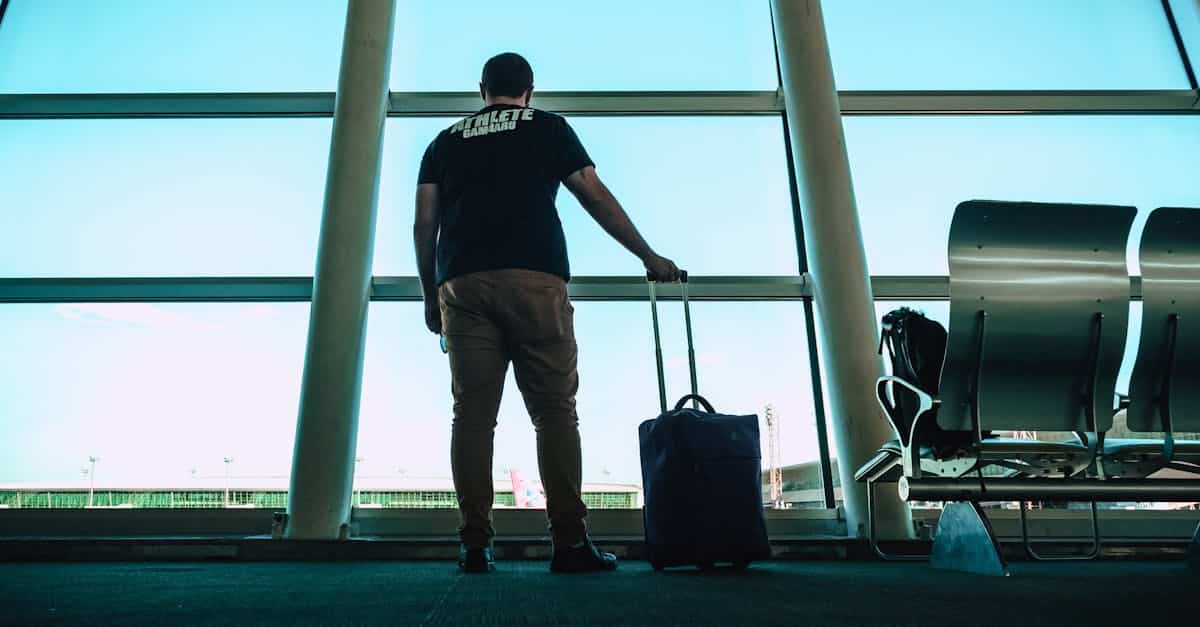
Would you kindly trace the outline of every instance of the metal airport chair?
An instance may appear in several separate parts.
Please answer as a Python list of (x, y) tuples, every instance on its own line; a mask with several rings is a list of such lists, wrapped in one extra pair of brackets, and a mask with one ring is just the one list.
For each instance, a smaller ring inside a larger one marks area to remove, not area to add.
[[(1127, 430), (1144, 434), (1163, 434), (1160, 438), (1109, 440), (1104, 441), (1103, 467), (1108, 476), (1122, 479), (1146, 477), (1165, 468), (1193, 474), (1200, 486), (1200, 441), (1176, 441), (1177, 432), (1200, 432), (1200, 209), (1161, 207), (1151, 213), (1142, 232), (1139, 256), (1142, 302), (1141, 339), (1129, 384), (1129, 398), (1126, 407)], [(1188, 552), (1188, 564), (1200, 573), (1200, 529), (1197, 525)], [(1158, 500), (1156, 488), (1170, 489), (1168, 485), (1149, 479), (1141, 499), (1148, 501)]]
[[(1143, 313), (1140, 343), (1131, 381), (1126, 420), (1129, 431), (1143, 433), (1162, 432), (1161, 440), (1134, 439), (1108, 440), (1104, 447), (1104, 467), (1109, 473), (1122, 477), (1144, 477), (1165, 468), (1200, 475), (1200, 441), (1176, 441), (1175, 432), (1200, 432), (1200, 259), (1200, 209), (1162, 207), (1155, 210), (1148, 219), (1140, 245), (1139, 260), (1142, 279)], [(1198, 524), (1189, 553), (1189, 563), (1200, 572), (1200, 528)]]
[[(899, 436), (857, 473), (872, 491), (876, 482), (898, 477), (901, 496), (907, 500), (956, 501), (944, 507), (930, 560), (935, 567), (993, 574), (1007, 573), (980, 501), (1063, 500), (1059, 491), (1096, 463), (1103, 432), (1111, 427), (1115, 384), (1127, 334), (1130, 284), (1124, 255), (1135, 209), (1115, 206), (968, 201), (957, 206), (950, 231), (949, 252), (951, 305), (946, 357), (936, 398), (898, 377), (882, 377), (877, 384), (877, 398)], [(1051, 442), (988, 437), (991, 431), (1031, 431), (1077, 433), (1075, 441)], [(934, 419), (943, 431), (955, 437), (952, 444), (913, 441), (919, 422)], [(916, 416), (900, 416), (896, 410), (897, 387), (915, 395), (921, 400)], [(1099, 553), (1099, 536), (1093, 505), (1093, 555)], [(1073, 500), (1092, 500), (1071, 492)]]
[[(1177, 440), (1175, 434), (1181, 432), (1200, 432), (1200, 209), (1157, 208), (1149, 217), (1141, 240), (1139, 258), (1142, 281), (1143, 311), (1141, 338), (1130, 384), (1126, 423), (1130, 432), (1163, 434), (1158, 439), (1110, 439), (1105, 441), (1102, 466), (1111, 478), (1146, 477), (1164, 468), (1200, 476), (1200, 441)], [(1200, 529), (1198, 525), (1189, 551), (1192, 567), (1200, 572)], [(1155, 500), (1154, 491), (1147, 491), (1146, 500)]]
[(1140, 342), (1130, 384), (1126, 421), (1130, 431), (1141, 433), (1163, 433), (1162, 439), (1109, 439), (1104, 444), (1103, 468), (1112, 477), (1144, 477), (1164, 468), (1200, 475), (1200, 441), (1176, 441), (1175, 432), (1200, 432), (1200, 209), (1157, 208), (1148, 219), (1141, 240), (1139, 257), (1142, 287), (1143, 313)]

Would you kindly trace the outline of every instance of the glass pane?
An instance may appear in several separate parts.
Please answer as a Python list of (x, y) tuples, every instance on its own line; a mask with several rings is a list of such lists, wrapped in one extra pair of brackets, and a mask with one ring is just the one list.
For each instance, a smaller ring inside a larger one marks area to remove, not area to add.
[[(358, 454), (365, 459), (360, 476), (364, 485), (379, 486), (381, 482), (416, 481), (429, 486), (448, 486), (451, 400), (448, 369), (435, 337), (425, 330), (421, 306), (413, 303), (377, 303), (372, 306), (359, 433)], [(762, 414), (769, 403), (780, 420), (781, 465), (809, 463), (818, 458), (802, 309), (795, 303), (706, 303), (693, 305), (700, 390), (720, 412)], [(660, 413), (648, 303), (576, 302), (576, 322), (581, 382), (578, 405), (583, 446), (585, 492), (600, 492), (603, 484), (616, 484), (618, 489), (641, 486), (637, 424)], [(508, 481), (512, 469), (534, 484), (538, 479), (535, 434), (511, 375), (500, 408), (494, 468), (497, 481)], [(682, 311), (676, 302), (663, 305), (664, 349), (670, 402), (687, 392), (689, 383)], [(764, 471), (769, 462), (766, 424), (762, 423)]]
[[(197, 491), (197, 495), (179, 497), (178, 506), (198, 506), (206, 493), (222, 500), (227, 457), (232, 458), (228, 470), (236, 483), (286, 490), (293, 446), (308, 313), (308, 304), (83, 304), (0, 306), (0, 345), (5, 347), (0, 366), (3, 453), (0, 457), (0, 483), (41, 485), (86, 490), (91, 456), (98, 457), (94, 468), (95, 488), (116, 491), (149, 488)], [(118, 494), (113, 505), (131, 502)]]
[(281, 91), (333, 91), (336, 85), (346, 8), (346, 0), (208, 0), (204, 2), (149, 0), (115, 0), (84, 2), (73, 0), (13, 0), (0, 27), (0, 92), (21, 93), (183, 92), (192, 91), (250, 92)]
[(769, 5), (765, 2), (713, 2), (614, 0), (593, 3), (535, 0), (509, 6), (476, 0), (452, 2), (399, 2), (391, 73), (392, 90), (472, 91), (477, 89), (483, 63), (494, 54), (512, 50), (526, 56), (534, 71), (536, 90), (774, 90), (777, 85)]
[(1184, 46), (1194, 70), (1200, 65), (1200, 3), (1186, 0), (1170, 0), (1170, 4), (1174, 13)]
[[(775, 117), (717, 118), (575, 118), (570, 121), (597, 165), (597, 171), (622, 203), (650, 245), (696, 275), (794, 275), (798, 268), (781, 123)], [(412, 275), (416, 273), (411, 241), (414, 189), (420, 158), (429, 141), (454, 120), (391, 120), (388, 126), (374, 269), (379, 275)], [(557, 202), (565, 231), (574, 275), (642, 275), (641, 263), (607, 235), (580, 206), (570, 192), (561, 187)]]
[(947, 242), (952, 214), (958, 203), (971, 199), (1114, 204), (1135, 206), (1140, 210), (1129, 245), (1130, 272), (1137, 273), (1136, 252), (1144, 219), (1158, 206), (1200, 206), (1200, 187), (1195, 185), (1196, 147), (1200, 145), (1200, 117), (1190, 116), (949, 116), (941, 117), (857, 117), (845, 119), (846, 136), (869, 268), (873, 275), (947, 275)]
[(918, 0), (903, 2), (874, 2), (867, 0), (845, 0), (822, 3), (838, 88), (843, 90), (1108, 89), (1188, 89), (1187, 79), (1159, 0), (1092, 0), (1083, 5), (1075, 0)]
[(0, 277), (67, 276), (309, 275), (313, 273), (330, 133), (330, 120), (98, 120), (0, 121), (0, 235)]

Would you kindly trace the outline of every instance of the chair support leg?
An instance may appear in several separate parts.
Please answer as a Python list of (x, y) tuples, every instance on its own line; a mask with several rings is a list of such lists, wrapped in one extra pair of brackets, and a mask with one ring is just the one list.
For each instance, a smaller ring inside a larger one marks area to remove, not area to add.
[(930, 562), (932, 568), (993, 576), (1009, 576), (1007, 566), (1001, 555), (990, 522), (977, 502), (953, 502), (946, 504), (940, 517)]
[(1194, 574), (1200, 575), (1200, 525), (1198, 525), (1187, 555), (1188, 563)]
[(895, 554), (884, 551), (879, 545), (874, 512), (875, 486), (876, 482), (872, 479), (866, 480), (867, 496), (868, 532), (869, 543), (872, 550), (880, 559), (887, 561), (923, 561), (929, 559), (929, 554)]
[(1090, 503), (1092, 535), (1092, 545), (1088, 552), (1080, 555), (1074, 554), (1046, 554), (1037, 552), (1033, 547), (1028, 529), (1028, 519), (1026, 511), (1027, 501), (1019, 501), (1022, 537), (1026, 553), (1033, 559), (1037, 561), (1081, 561), (1097, 559), (1100, 555), (1102, 547), (1098, 521), (1097, 507), (1095, 502)]

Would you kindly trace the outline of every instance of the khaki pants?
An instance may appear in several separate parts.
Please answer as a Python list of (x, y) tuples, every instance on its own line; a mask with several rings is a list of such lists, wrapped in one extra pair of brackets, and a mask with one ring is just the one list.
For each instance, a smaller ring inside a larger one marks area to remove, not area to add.
[(513, 364), (517, 382), (537, 434), (538, 466), (545, 490), (551, 535), (556, 546), (573, 545), (584, 539), (586, 510), (581, 497), (581, 455), (575, 397), (578, 388), (577, 351), (573, 323), (573, 307), (569, 301), (566, 282), (554, 275), (517, 268), (467, 274), (445, 282), (439, 291), (442, 322), (449, 355), (454, 403), (451, 448), (452, 470), (462, 521), (459, 531), (463, 542), (470, 547), (488, 546), (494, 534), (491, 513), (494, 497), (492, 472), (495, 424), (509, 362)]

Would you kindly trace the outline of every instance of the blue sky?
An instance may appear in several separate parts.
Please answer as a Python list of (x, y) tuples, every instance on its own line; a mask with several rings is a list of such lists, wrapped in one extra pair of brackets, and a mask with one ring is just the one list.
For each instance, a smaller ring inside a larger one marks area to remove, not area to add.
[[(99, 477), (167, 481), (223, 472), (222, 456), (233, 455), (237, 474), (285, 474), (289, 469), (308, 310), (306, 304), (81, 304), (0, 306), (0, 432), (10, 444), (0, 458), (0, 481), (75, 480), (88, 455), (100, 455)], [(0, 121), (0, 276), (300, 276), (312, 274), (330, 128), (329, 119)], [(1195, 176), (1200, 117), (995, 117), (847, 117), (845, 127), (870, 268), (874, 274), (944, 274), (948, 222), (955, 204), (971, 197), (1132, 204), (1144, 214), (1160, 205), (1200, 206)], [(487, 13), (488, 2), (399, 1), (392, 90), (471, 90), (486, 56), (512, 48), (529, 56), (541, 89), (773, 90), (776, 84), (767, 2), (526, 2), (508, 12)], [(13, 0), (0, 32), (0, 92), (331, 91), (335, 82), (345, 3), (332, 1), (244, 2)], [(842, 89), (1186, 89), (1186, 82), (1157, 1), (1098, 0), (1084, 13), (1075, 1), (899, 2), (825, 1), (837, 81)], [(573, 124), (607, 180), (652, 243), (698, 275), (785, 275), (797, 272), (781, 128), (775, 117), (573, 119)], [(415, 304), (377, 303), (371, 307), (359, 443), (363, 474), (447, 475), (449, 384), (444, 361)], [(802, 309), (791, 303), (705, 303), (695, 307), (701, 388), (722, 411), (757, 413), (770, 401), (782, 416), (784, 461), (809, 461), (817, 456)], [(633, 303), (582, 303), (577, 306), (582, 382), (580, 404), (587, 481), (638, 482), (634, 427), (658, 411), (647, 306)], [(379, 275), (414, 274), (409, 231), (416, 166), (425, 144), (449, 119), (389, 120), (374, 263)], [(564, 191), (559, 202), (577, 275), (638, 275), (639, 264), (608, 239)], [(512, 385), (502, 404), (496, 470), (515, 466), (534, 475), (533, 433)], [(687, 383), (680, 311), (666, 307), (670, 395), (682, 394)]]

